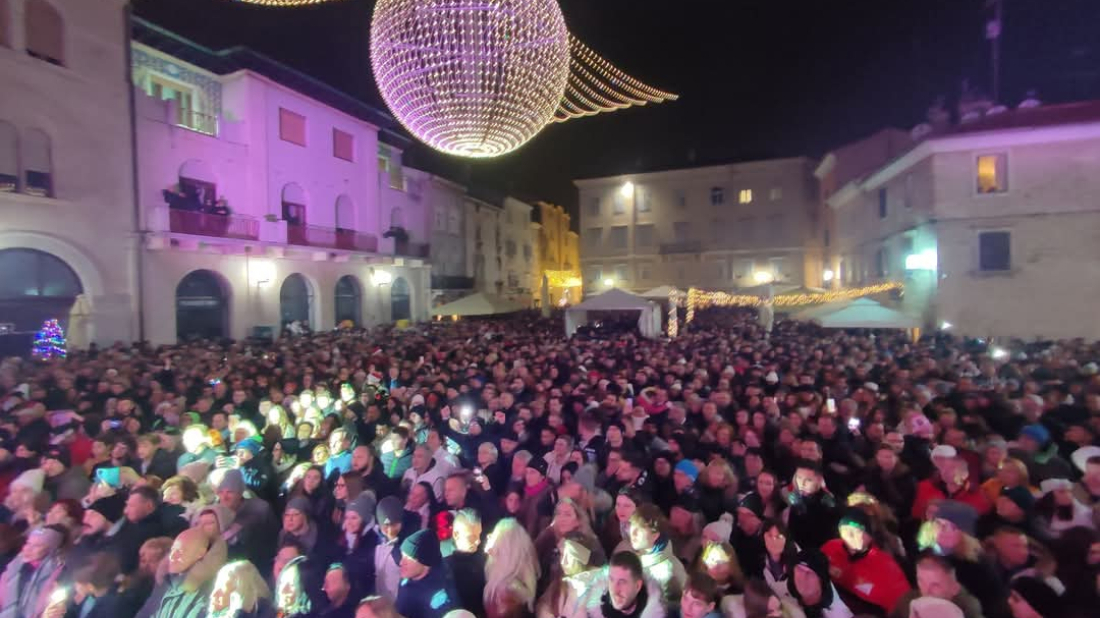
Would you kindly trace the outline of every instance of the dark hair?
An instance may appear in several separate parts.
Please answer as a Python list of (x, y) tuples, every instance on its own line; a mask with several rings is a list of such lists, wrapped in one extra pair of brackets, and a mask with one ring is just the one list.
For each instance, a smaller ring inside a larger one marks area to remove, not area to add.
[(137, 495), (150, 502), (155, 506), (160, 506), (160, 492), (153, 488), (147, 485), (144, 485), (131, 490), (131, 495)]
[(767, 583), (758, 578), (754, 578), (746, 582), (744, 591), (743, 600), (746, 618), (765, 618), (768, 613), (768, 602), (772, 596), (776, 596), (774, 592)]
[(774, 527), (787, 540), (781, 555), (781, 562), (786, 565), (792, 564), (798, 552), (795, 542), (791, 538), (789, 530), (785, 524), (779, 518), (769, 518), (762, 521), (761, 529), (761, 534), (765, 534)]
[[(799, 459), (796, 463), (795, 469), (805, 469), (813, 471), (819, 476), (823, 473), (821, 465), (814, 461), (806, 459)], [(820, 449), (820, 443), (813, 440), (809, 440), (817, 444)]]
[(409, 430), (405, 427), (399, 425), (393, 429), (391, 433), (400, 437), (404, 440), (408, 440), (411, 434)]
[(635, 511), (630, 520), (632, 524), (636, 523), (644, 526), (652, 532), (662, 532), (665, 528), (665, 518), (660, 508), (651, 503), (645, 503), (637, 506)]
[(643, 567), (639, 558), (634, 552), (628, 551), (620, 551), (612, 556), (610, 563), (610, 567), (618, 567), (627, 569), (635, 580), (642, 581), (644, 577)]
[(684, 589), (683, 595), (691, 594), (697, 598), (701, 598), (706, 603), (718, 603), (720, 596), (718, 587), (714, 579), (706, 573), (697, 571), (692, 573)]
[(920, 554), (915, 564), (916, 568), (925, 567), (934, 567), (939, 569), (953, 577), (955, 576), (955, 568), (951, 562), (945, 558), (934, 553), (930, 549)]
[(292, 548), (296, 550), (300, 556), (306, 556), (307, 552), (304, 546), (297, 540), (287, 536), (280, 544), (278, 547), (278, 551), (287, 548)]
[(85, 565), (75, 570), (73, 577), (74, 582), (87, 584), (96, 590), (108, 589), (115, 581), (120, 571), (119, 559), (112, 552), (100, 552), (93, 555)]

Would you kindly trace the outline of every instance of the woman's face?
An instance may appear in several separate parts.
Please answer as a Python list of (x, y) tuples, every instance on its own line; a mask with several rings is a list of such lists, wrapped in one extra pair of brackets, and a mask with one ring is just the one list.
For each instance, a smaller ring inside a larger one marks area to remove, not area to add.
[(580, 523), (575, 510), (570, 504), (562, 503), (558, 505), (555, 513), (554, 524), (556, 531), (563, 535), (579, 528)]
[(70, 529), (75, 523), (71, 518), (63, 506), (55, 503), (48, 511), (46, 515), (45, 521), (47, 525), (60, 525)]
[(163, 497), (164, 502), (174, 505), (181, 505), (183, 502), (183, 493), (181, 489), (178, 485), (173, 485), (164, 490)]
[(620, 523), (624, 524), (627, 523), (634, 513), (637, 506), (628, 496), (620, 495), (616, 497), (615, 510), (616, 516)]
[(1056, 505), (1065, 507), (1073, 505), (1073, 499), (1072, 490), (1069, 488), (1060, 488), (1054, 490), (1054, 501)]
[(343, 525), (343, 529), (346, 533), (355, 535), (360, 533), (362, 531), (364, 522), (362, 518), (354, 511), (349, 510), (345, 512)]
[(198, 526), (209, 538), (213, 539), (219, 536), (221, 532), (217, 517), (212, 513), (205, 513), (200, 516)]
[(776, 480), (770, 473), (763, 473), (758, 476), (756, 483), (757, 493), (763, 498), (770, 498), (774, 493)]
[(336, 482), (334, 490), (334, 496), (336, 500), (347, 501), (347, 484), (346, 480), (341, 476)]
[(723, 583), (730, 577), (730, 560), (725, 551), (720, 545), (714, 544), (709, 544), (703, 555), (703, 561), (707, 574), (718, 583)]
[(773, 526), (764, 532), (764, 539), (767, 551), (774, 556), (780, 555), (785, 548), (787, 539), (777, 527)]
[(519, 512), (521, 505), (521, 499), (519, 494), (515, 492), (510, 492), (505, 499), (505, 507), (508, 513), (514, 515)]
[(277, 442), (272, 446), (272, 456), (273, 462), (277, 464), (281, 462), (284, 452), (281, 443)]
[(661, 456), (654, 461), (654, 473), (660, 478), (669, 478), (672, 473), (672, 467), (670, 461)]
[(94, 459), (102, 459), (107, 457), (109, 453), (109, 449), (106, 443), (95, 439), (92, 444), (92, 454)]
[(710, 467), (706, 470), (708, 485), (715, 488), (725, 488), (725, 476), (723, 470), (716, 466)]
[(1014, 465), (1002, 464), (998, 470), (997, 476), (1001, 483), (1006, 487), (1014, 487), (1019, 485), (1021, 480), (1020, 475), (1017, 469)]
[(315, 492), (320, 487), (322, 480), (321, 474), (319, 471), (311, 469), (304, 474), (303, 481), (303, 485), (306, 492), (311, 493)]

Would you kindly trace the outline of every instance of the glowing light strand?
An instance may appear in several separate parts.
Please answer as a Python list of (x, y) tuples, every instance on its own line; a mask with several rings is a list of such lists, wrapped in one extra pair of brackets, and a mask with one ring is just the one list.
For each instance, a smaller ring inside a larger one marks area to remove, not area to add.
[[(798, 307), (808, 305), (835, 302), (904, 289), (904, 284), (900, 282), (887, 282), (875, 285), (810, 294), (805, 293), (775, 296), (773, 300), (776, 307)], [(704, 309), (712, 307), (757, 307), (763, 304), (765, 298), (754, 295), (733, 295), (723, 292), (705, 291), (690, 287), (687, 294), (687, 307), (686, 324), (694, 320), (695, 309)]]
[(575, 37), (570, 36), (570, 75), (566, 91), (554, 117), (554, 122), (563, 122), (573, 119), (650, 103), (658, 103), (677, 100), (677, 95), (654, 88), (628, 75), (594, 52)]

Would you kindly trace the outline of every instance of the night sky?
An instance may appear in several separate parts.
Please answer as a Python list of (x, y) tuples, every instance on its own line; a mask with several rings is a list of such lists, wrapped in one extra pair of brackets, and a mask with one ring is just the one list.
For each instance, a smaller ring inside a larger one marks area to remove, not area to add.
[[(782, 156), (815, 155), (889, 125), (908, 129), (921, 120), (934, 97), (957, 98), (962, 80), (988, 90), (990, 83), (989, 45), (984, 36), (986, 21), (992, 13), (984, 0), (560, 0), (569, 28), (592, 48), (630, 74), (657, 87), (682, 95), (678, 102), (632, 109), (550, 126), (519, 151), (491, 161), (466, 162), (418, 146), (406, 155), (406, 162), (488, 190), (561, 203), (574, 210), (577, 196), (571, 180), (576, 178)], [(372, 0), (347, 0), (301, 8), (264, 8), (227, 0), (134, 0), (136, 14), (210, 47), (247, 46), (383, 108), (370, 71), (368, 39)], [(1050, 102), (1100, 97), (1100, 2), (1093, 0), (1004, 0), (1002, 100), (1013, 106), (1029, 88)]]

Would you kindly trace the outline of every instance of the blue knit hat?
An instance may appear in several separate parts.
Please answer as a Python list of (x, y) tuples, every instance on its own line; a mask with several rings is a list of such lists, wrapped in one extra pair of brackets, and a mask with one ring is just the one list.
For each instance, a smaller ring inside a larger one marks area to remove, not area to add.
[(431, 530), (420, 530), (408, 537), (401, 545), (401, 554), (408, 557), (425, 566), (430, 568), (438, 566), (442, 560), (438, 539)]
[(1021, 436), (1025, 436), (1032, 439), (1041, 446), (1046, 445), (1050, 440), (1050, 434), (1048, 429), (1044, 426), (1040, 424), (1032, 424), (1024, 427), (1021, 431)]
[(696, 465), (691, 461), (686, 459), (681, 461), (676, 465), (675, 470), (684, 474), (690, 478), (694, 482), (696, 481), (699, 475), (699, 471)]

